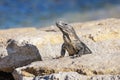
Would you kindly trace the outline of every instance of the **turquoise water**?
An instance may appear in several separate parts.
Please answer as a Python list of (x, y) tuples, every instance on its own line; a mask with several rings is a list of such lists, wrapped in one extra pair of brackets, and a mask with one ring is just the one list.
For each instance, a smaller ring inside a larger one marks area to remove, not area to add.
[(4, 29), (20, 27), (44, 27), (49, 25), (53, 25), (54, 24), (56, 20), (64, 20), (68, 22), (81, 22), (95, 20), (107, 18), (112, 18), (110, 17), (116, 18), (120, 18), (120, 14), (119, 16), (120, 10), (120, 0), (0, 0), (0, 29)]

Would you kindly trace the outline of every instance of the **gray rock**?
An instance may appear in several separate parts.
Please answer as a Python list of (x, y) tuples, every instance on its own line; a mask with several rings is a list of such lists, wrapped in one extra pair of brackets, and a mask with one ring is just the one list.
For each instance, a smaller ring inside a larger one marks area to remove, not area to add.
[(4, 57), (0, 60), (0, 71), (8, 72), (12, 72), (15, 68), (26, 65), (34, 61), (38, 60), (42, 60), (39, 52), (36, 46), (33, 45), (26, 42), (24, 42), (20, 43), (14, 40), (10, 39), (8, 42), (8, 44), (6, 48), (8, 55)]
[(103, 75), (91, 76), (87, 76), (81, 75), (75, 72), (65, 72), (67, 73), (62, 72), (64, 73), (52, 74), (51, 75), (42, 77), (38, 76), (33, 79), (34, 80), (120, 80), (120, 75)]
[(36, 80), (82, 80), (80, 79), (84, 80), (86, 77), (78, 74), (77, 72), (58, 72), (60, 73), (52, 74), (51, 74), (47, 76), (37, 76), (33, 79)]
[(93, 76), (88, 80), (120, 80), (120, 75), (100, 75), (98, 76)]

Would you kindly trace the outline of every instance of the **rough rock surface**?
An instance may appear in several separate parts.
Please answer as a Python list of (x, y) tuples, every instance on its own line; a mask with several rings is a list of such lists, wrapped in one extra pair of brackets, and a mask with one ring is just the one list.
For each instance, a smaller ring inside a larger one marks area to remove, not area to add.
[[(14, 70), (13, 74), (16, 79), (17, 80), (31, 80), (36, 77), (34, 76), (43, 76), (52, 74), (56, 74), (60, 72), (75, 72), (80, 75), (83, 75), (87, 77), (89, 76), (94, 77), (92, 76), (102, 75), (106, 77), (106, 75), (116, 75), (120, 75), (120, 64), (119, 66), (120, 58), (119, 60), (120, 54), (120, 19), (107, 19), (105, 20), (95, 21), (84, 23), (75, 23), (70, 25), (73, 25), (75, 29), (77, 34), (82, 41), (92, 50), (93, 54), (85, 55), (81, 57), (72, 59), (74, 58), (67, 57), (59, 59), (51, 59), (60, 56), (60, 52), (62, 43), (63, 43), (62, 34), (57, 28), (56, 26), (53, 26), (39, 29), (31, 28), (18, 29), (0, 30), (0, 71), (8, 72), (12, 72)], [(8, 44), (7, 41), (10, 39), (14, 39), (15, 43)], [(42, 61), (34, 62), (32, 61), (37, 61), (35, 60), (44, 60)], [(23, 66), (30, 63), (33, 62), (32, 64), (25, 66)], [(94, 78), (98, 78), (100, 77), (96, 77)], [(21, 68), (16, 68), (19, 67)]]
[[(93, 54), (85, 55), (81, 57), (72, 59), (68, 57), (63, 58), (59, 59), (57, 59), (41, 61), (34, 62), (31, 64), (30, 65), (19, 68), (18, 68), (13, 72), (13, 76), (14, 74), (16, 75), (33, 76), (33, 75), (36, 76), (41, 75), (39, 76), (48, 75), (53, 73), (66, 72), (76, 72), (80, 74), (88, 76), (101, 75), (106, 75), (110, 74), (112, 75), (116, 75), (120, 74), (120, 67), (119, 63), (120, 59), (119, 56), (120, 58), (120, 53), (112, 53), (108, 54)], [(28, 73), (30, 74), (25, 74)]]
[[(50, 56), (57, 57), (55, 56), (57, 55), (52, 53), (50, 42), (49, 44), (49, 41), (47, 45), (47, 39), (43, 38), (41, 37), (44, 37), (42, 32), (40, 30), (40, 32), (33, 28), (27, 29), (18, 29), (2, 30), (0, 32), (0, 71), (8, 72), (12, 72), (15, 68), (26, 65), (34, 61), (39, 60), (39, 61), (42, 60), (46, 59), (46, 57), (51, 58), (49, 57), (53, 58)], [(10, 39), (16, 40), (15, 41), (14, 43), (9, 43), (8, 45), (7, 41)], [(15, 30), (18, 33), (14, 34)], [(45, 34), (47, 33), (45, 32), (44, 32)], [(51, 52), (51, 54), (48, 53)], [(46, 54), (41, 54), (44, 53)], [(56, 54), (59, 55), (61, 54)], [(46, 35), (45, 37), (47, 37)]]
[[(75, 72), (62, 72), (55, 74), (51, 74), (48, 76), (37, 76), (33, 79), (36, 80), (120, 80), (120, 75), (103, 75), (91, 76), (87, 76), (81, 75)], [(26, 77), (26, 79), (27, 79), (27, 78)]]
[(80, 79), (84, 80), (88, 78), (87, 77), (82, 75), (80, 75), (76, 72), (60, 72), (56, 74), (51, 74), (47, 76), (37, 76), (33, 79), (36, 80), (41, 80), (39, 79), (43, 80), (41, 79), (46, 80), (82, 80)]

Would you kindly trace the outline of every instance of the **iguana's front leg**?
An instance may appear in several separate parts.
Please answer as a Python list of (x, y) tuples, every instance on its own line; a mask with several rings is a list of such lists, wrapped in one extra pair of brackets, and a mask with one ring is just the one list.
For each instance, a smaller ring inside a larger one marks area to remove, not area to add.
[(61, 56), (60, 56), (54, 59), (58, 59), (61, 58), (65, 56), (66, 48), (66, 46), (64, 42), (62, 45), (61, 52)]
[(65, 55), (66, 50), (66, 46), (64, 42), (62, 45), (61, 52), (61, 56), (59, 57), (64, 57)]

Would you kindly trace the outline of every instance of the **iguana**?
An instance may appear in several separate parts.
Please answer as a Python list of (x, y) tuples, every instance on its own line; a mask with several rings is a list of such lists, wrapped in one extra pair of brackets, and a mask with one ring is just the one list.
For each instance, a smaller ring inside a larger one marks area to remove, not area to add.
[(61, 54), (62, 55), (58, 58), (63, 57), (64, 57), (66, 50), (69, 54), (69, 56), (74, 56), (75, 54), (76, 57), (86, 54), (91, 54), (92, 52), (79, 38), (76, 33), (73, 27), (70, 25), (64, 22), (60, 21), (55, 23), (57, 24), (56, 25), (60, 30), (63, 34), (63, 38), (64, 42), (62, 45)]

